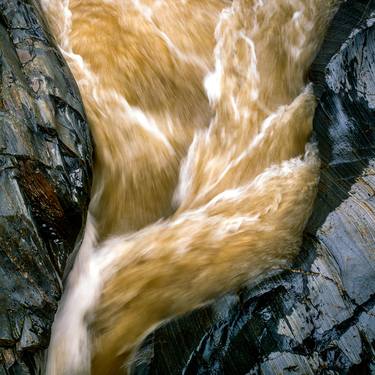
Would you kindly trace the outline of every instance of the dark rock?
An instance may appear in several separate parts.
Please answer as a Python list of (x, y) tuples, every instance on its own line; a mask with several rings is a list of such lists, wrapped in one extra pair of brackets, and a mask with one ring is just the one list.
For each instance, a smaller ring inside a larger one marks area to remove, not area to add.
[(91, 181), (91, 143), (84, 112), (77, 87), (64, 61), (46, 30), (37, 1), (0, 0), (0, 226), (0, 374), (41, 374), (42, 352), (48, 345), (50, 328), (61, 292), (61, 282), (68, 257), (72, 252), (86, 215)]
[(322, 160), (322, 173), (318, 196), (313, 215), (306, 230), (300, 256), (293, 267), (253, 288), (245, 288), (237, 293), (230, 294), (210, 305), (173, 321), (153, 332), (143, 343), (134, 366), (133, 374), (183, 374), (187, 375), (208, 374), (270, 374), (375, 374), (375, 171), (375, 2), (353, 0), (343, 4), (333, 22), (321, 51), (311, 70), (311, 77), (320, 100), (314, 122)]

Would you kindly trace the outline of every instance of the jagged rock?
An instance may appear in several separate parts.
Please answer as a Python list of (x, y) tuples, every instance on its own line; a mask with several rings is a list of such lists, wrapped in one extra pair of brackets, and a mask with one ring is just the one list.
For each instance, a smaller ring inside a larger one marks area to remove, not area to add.
[(65, 63), (56, 48), (42, 21), (38, 3), (34, 1), (0, 0), (0, 315), (0, 374), (41, 374), (42, 352), (48, 345), (50, 328), (61, 292), (61, 281), (68, 256), (73, 250), (86, 215), (91, 181), (91, 143), (83, 108), (77, 87)]
[(182, 374), (186, 375), (209, 374), (270, 374), (375, 374), (375, 171), (375, 1), (355, 0), (344, 3), (335, 18), (321, 51), (310, 73), (317, 93), (321, 97), (314, 123), (322, 160), (322, 173), (318, 197), (312, 217), (306, 230), (300, 257), (291, 268), (253, 288), (245, 288), (239, 292), (227, 295), (210, 305), (173, 321), (158, 329), (147, 338), (139, 352), (132, 374)]

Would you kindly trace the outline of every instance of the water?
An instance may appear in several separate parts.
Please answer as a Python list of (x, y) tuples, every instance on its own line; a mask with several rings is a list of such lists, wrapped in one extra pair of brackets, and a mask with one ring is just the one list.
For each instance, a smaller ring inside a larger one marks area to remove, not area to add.
[(315, 144), (309, 143), (315, 104), (311, 88), (306, 81), (307, 71), (319, 47), (337, 2), (333, 0), (132, 0), (40, 0), (50, 27), (78, 83), (95, 143), (95, 161), (93, 191), (85, 237), (71, 274), (53, 326), (47, 369), (49, 375), (108, 374), (125, 373), (137, 347), (148, 332), (167, 319), (186, 312), (248, 281), (254, 282), (291, 261), (298, 252), (303, 230), (312, 208), (319, 177), (319, 160)]

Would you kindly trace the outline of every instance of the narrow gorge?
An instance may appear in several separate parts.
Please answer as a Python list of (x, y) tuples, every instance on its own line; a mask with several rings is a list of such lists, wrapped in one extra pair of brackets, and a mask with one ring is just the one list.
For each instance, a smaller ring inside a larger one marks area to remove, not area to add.
[[(3, 113), (11, 125), (4, 139), (5, 172), (16, 190), (9, 189), (25, 207), (12, 217), (25, 217), (37, 235), (32, 246), (44, 249), (43, 262), (34, 257), (36, 268), (51, 267), (45, 276), (27, 272), (31, 254), (26, 250), (14, 256), (15, 238), (28, 237), (19, 224), (5, 224), (6, 239), (12, 227), (22, 234), (5, 240), (5, 256), (24, 277), (19, 289), (17, 278), (7, 280), (0, 341), (4, 373), (78, 374), (155, 373), (285, 373), (287, 367), (300, 373), (314, 373), (325, 366), (335, 371), (370, 368), (372, 358), (374, 262), (370, 249), (373, 232), (372, 166), (373, 144), (372, 62), (369, 52), (373, 46), (373, 2), (345, 2), (337, 12), (340, 1), (151, 1), (44, 0), (22, 4), (1, 3), (4, 36), (3, 61), (20, 68), (12, 73), (24, 78), (9, 95), (3, 89)], [(335, 230), (330, 244), (329, 230), (346, 214), (353, 193), (369, 216), (360, 214), (363, 231), (350, 220)], [(331, 340), (337, 340), (345, 358), (336, 363), (328, 354)], [(343, 246), (326, 257), (326, 249), (355, 238), (358, 228), (362, 237), (346, 250)], [(54, 323), (47, 357), (41, 350), (48, 346), (49, 328), (65, 283), (64, 291)], [(91, 175), (90, 128), (94, 148), (93, 177), (87, 220), (86, 215)], [(8, 89), (15, 81), (2, 63), (2, 85)], [(335, 198), (331, 198), (332, 175), (340, 183)], [(360, 344), (353, 348), (345, 336), (348, 330)], [(338, 296), (317, 305), (310, 299), (310, 290), (315, 299)], [(46, 46), (54, 44), (45, 28), (47, 24), (60, 51)], [(78, 85), (85, 112), (65, 62)], [(355, 259), (351, 272), (345, 273), (347, 259)], [(1, 268), (4, 275), (12, 269), (6, 262)], [(331, 315), (342, 321), (331, 324)], [(366, 32), (366, 46), (360, 42)]]

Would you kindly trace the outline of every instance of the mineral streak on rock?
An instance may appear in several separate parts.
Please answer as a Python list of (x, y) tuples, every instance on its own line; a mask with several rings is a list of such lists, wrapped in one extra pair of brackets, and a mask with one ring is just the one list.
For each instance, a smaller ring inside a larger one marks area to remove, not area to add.
[(91, 182), (91, 143), (84, 112), (77, 87), (65, 63), (56, 48), (43, 23), (37, 1), (0, 0), (0, 232), (0, 374), (30, 374), (41, 373), (42, 352), (48, 345), (50, 328), (61, 292), (61, 282), (68, 257), (72, 252), (85, 218)]
[(314, 125), (322, 160), (322, 172), (319, 193), (313, 215), (306, 230), (304, 242), (299, 260), (280, 275), (262, 283), (255, 288), (249, 286), (189, 315), (166, 324), (148, 337), (139, 352), (132, 374), (182, 374), (186, 375), (209, 374), (359, 374), (373, 374), (375, 370), (375, 182), (375, 1), (347, 1), (341, 8), (334, 20), (321, 51), (310, 71), (317, 95), (321, 97), (314, 121)]

